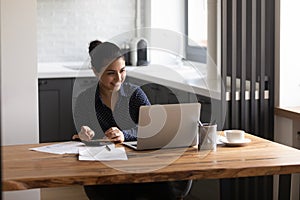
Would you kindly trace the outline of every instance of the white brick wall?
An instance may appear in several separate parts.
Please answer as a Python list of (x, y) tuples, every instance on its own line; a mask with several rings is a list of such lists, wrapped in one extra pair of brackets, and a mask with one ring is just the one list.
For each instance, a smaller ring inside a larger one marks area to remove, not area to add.
[(102, 40), (104, 41), (123, 33), (123, 32), (135, 30), (135, 0), (37, 0), (37, 28), (38, 62), (55, 62), (78, 61), (85, 61), (88, 57), (87, 49), (89, 41), (96, 39)]

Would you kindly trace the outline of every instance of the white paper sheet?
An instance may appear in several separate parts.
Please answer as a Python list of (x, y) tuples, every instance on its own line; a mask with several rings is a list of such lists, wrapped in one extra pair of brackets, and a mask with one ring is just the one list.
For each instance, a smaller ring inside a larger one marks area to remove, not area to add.
[(126, 152), (124, 148), (125, 147), (120, 147), (116, 148), (114, 144), (110, 144), (109, 143), (108, 148), (105, 146), (100, 146), (94, 147), (84, 146), (79, 148), (79, 160), (84, 161), (100, 161), (119, 160), (128, 160)]
[(85, 145), (81, 142), (71, 141), (70, 142), (66, 142), (50, 145), (43, 146), (35, 148), (31, 148), (28, 150), (31, 150), (43, 152), (57, 154), (78, 154), (79, 152), (79, 147), (81, 147)]

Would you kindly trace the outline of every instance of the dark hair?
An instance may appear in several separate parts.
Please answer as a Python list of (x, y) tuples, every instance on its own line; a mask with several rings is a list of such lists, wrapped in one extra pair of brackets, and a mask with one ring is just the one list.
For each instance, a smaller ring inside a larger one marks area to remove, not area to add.
[(88, 47), (89, 53), (90, 54), (94, 48), (98, 45), (102, 43), (102, 42), (98, 40), (93, 40), (95, 41), (91, 41), (89, 44), (89, 49)]
[(89, 45), (89, 52), (91, 59), (91, 64), (99, 73), (102, 68), (106, 67), (118, 58), (123, 57), (122, 53), (119, 47), (116, 45), (112, 43), (108, 42), (102, 42), (98, 40), (93, 40), (95, 41), (91, 41)]

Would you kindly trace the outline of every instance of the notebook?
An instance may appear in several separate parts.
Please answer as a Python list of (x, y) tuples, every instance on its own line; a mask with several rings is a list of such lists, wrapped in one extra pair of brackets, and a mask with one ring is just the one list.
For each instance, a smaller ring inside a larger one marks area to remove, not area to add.
[(124, 145), (137, 150), (158, 149), (165, 148), (186, 147), (193, 146), (198, 144), (198, 124), (197, 122), (200, 118), (201, 103), (185, 103), (183, 104), (169, 104), (159, 105), (141, 106), (139, 112), (138, 128), (137, 137), (137, 141), (127, 142), (123, 142)]

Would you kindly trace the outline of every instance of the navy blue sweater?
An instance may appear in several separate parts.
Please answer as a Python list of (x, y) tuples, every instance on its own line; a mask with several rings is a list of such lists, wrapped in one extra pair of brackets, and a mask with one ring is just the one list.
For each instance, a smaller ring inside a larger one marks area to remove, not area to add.
[(102, 102), (99, 91), (99, 85), (94, 86), (85, 90), (85, 91), (80, 94), (76, 100), (74, 109), (73, 114), (75, 125), (79, 132), (81, 126), (89, 126), (95, 133), (95, 139), (104, 137), (104, 132), (112, 127), (118, 127), (122, 131), (124, 135), (125, 141), (131, 141), (137, 139), (137, 126), (139, 114), (139, 110), (140, 106), (145, 105), (151, 105), (145, 93), (137, 86), (124, 82), (121, 87), (119, 91), (119, 97), (116, 103), (115, 107), (113, 111)]

